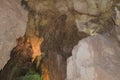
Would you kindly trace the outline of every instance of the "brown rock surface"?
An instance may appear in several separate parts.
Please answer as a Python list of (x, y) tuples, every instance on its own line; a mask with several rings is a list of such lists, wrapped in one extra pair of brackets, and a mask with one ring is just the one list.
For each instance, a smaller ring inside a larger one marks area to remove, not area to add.
[(25, 45), (28, 44), (25, 40), (26, 39), (24, 39), (20, 37), (18, 40), (18, 43), (22, 43), (20, 44), (16, 44), (18, 45), (14, 48), (13, 49), (11, 52), (10, 58), (7, 63), (1, 71), (0, 74), (0, 79), (3, 80), (19, 80), (20, 77), (25, 76), (26, 73), (31, 69), (32, 65), (32, 56), (33, 52), (31, 47), (29, 46), (31, 45), (27, 46)]

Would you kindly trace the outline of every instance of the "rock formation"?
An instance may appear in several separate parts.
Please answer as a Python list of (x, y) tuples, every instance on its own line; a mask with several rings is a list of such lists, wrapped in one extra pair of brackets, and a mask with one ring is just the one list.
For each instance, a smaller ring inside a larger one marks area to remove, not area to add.
[[(39, 77), (38, 79), (40, 79), (40, 75), (42, 76), (42, 80), (119, 80), (119, 72), (120, 74), (119, 67), (119, 54), (120, 46), (119, 48), (120, 38), (120, 1), (118, 0), (21, 0), (21, 4), (24, 8), (24, 9), (28, 11), (28, 20), (26, 30), (24, 37), (18, 38), (17, 41), (17, 46), (11, 53), (11, 58), (6, 65), (3, 70), (2, 70), (0, 75), (4, 77), (8, 70), (8, 74), (6, 74), (7, 78), (3, 78), (3, 80), (26, 79), (26, 75), (28, 78), (28, 73), (30, 72), (31, 74), (31, 69), (32, 69), (36, 72)], [(23, 61), (25, 64), (29, 63), (33, 67), (28, 67), (26, 68), (24, 73), (21, 73), (22, 69), (23, 66), (24, 68)], [(22, 56), (24, 57), (18, 57), (17, 53), (24, 54), (24, 53), (27, 55), (19, 55)], [(42, 57), (41, 53), (45, 54), (44, 58), (40, 58)], [(14, 67), (17, 66), (20, 70), (16, 69), (16, 67), (14, 71)], [(17, 56), (18, 60), (15, 61), (16, 58), (12, 58), (16, 56)], [(13, 68), (9, 71), (8, 68), (9, 70), (11, 66)], [(26, 59), (30, 59), (30, 61), (28, 60)], [(8, 76), (10, 73), (10, 77)], [(28, 54), (31, 53), (30, 55)], [(20, 59), (20, 64), (19, 62)], [(18, 62), (19, 64), (16, 63)]]
[[(9, 60), (2, 70), (1, 69), (0, 78), (2, 80), (20, 80), (18, 79), (22, 76), (26, 76), (24, 75), (31, 69), (32, 65), (32, 56), (33, 52), (31, 46), (30, 48), (30, 44), (28, 47), (28, 44), (24, 38), (25, 37), (19, 37), (21, 38), (17, 39), (17, 43), (18, 43), (16, 47), (11, 51), (10, 59)], [(20, 43), (22, 44), (19, 44)]]
[(84, 39), (80, 41), (79, 42), (73, 49), (72, 53), (72, 57), (68, 58), (67, 63), (67, 80), (119, 80), (120, 78), (120, 61), (120, 56), (119, 51), (120, 53), (120, 47), (118, 42), (111, 36), (101, 35), (97, 35), (95, 36), (89, 37)]
[(27, 19), (27, 10), (26, 12), (20, 4), (20, 1), (18, 0), (1, 0), (0, 3), (0, 69), (4, 67), (4, 66), (7, 62), (9, 58), (11, 50), (13, 49), (14, 46), (15, 48), (16, 43), (16, 39), (19, 37), (24, 35), (26, 27)]

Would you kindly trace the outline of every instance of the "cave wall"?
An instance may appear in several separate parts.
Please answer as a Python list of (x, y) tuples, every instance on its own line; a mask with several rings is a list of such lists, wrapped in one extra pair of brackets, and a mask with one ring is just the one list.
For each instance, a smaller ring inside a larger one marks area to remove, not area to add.
[(3, 66), (7, 63), (8, 58), (9, 60), (10, 53), (14, 46), (15, 48), (16, 44), (16, 39), (19, 37), (24, 35), (26, 27), (27, 19), (27, 11), (23, 10), (25, 9), (21, 6), (21, 4), (20, 0), (0, 0), (0, 69), (4, 67)]
[(34, 39), (43, 37), (44, 40), (42, 44), (41, 45), (41, 51), (46, 55), (42, 62), (41, 66), (40, 67), (41, 72), (42, 70), (42, 74), (43, 80), (64, 80), (66, 77), (66, 66), (67, 62), (66, 61), (69, 56), (71, 56), (71, 52), (74, 45), (81, 39), (88, 36), (90, 34), (82, 33), (84, 32), (79, 32), (75, 24), (74, 16), (73, 14), (75, 13), (70, 13), (72, 12), (68, 11), (68, 6), (66, 6), (67, 2), (62, 0), (63, 1), (58, 1), (52, 0), (50, 1), (48, 0), (44, 1), (40, 0), (33, 1), (35, 0), (31, 0), (27, 1), (23, 1), (23, 5), (26, 5), (26, 9), (29, 11), (28, 16), (28, 20), (26, 32), (26, 36), (29, 38)]
[[(95, 5), (94, 4), (94, 8), (92, 11), (92, 6), (86, 9), (90, 10), (91, 11), (86, 14), (86, 17), (84, 16), (76, 20), (77, 26), (79, 29), (79, 31), (83, 31), (91, 34), (92, 35), (79, 41), (79, 43), (75, 46), (74, 47), (72, 51), (72, 56), (67, 59), (67, 80), (118, 80), (120, 79), (119, 75), (120, 73), (119, 69), (120, 62), (119, 64), (120, 58), (120, 53), (119, 55), (120, 47), (120, 42), (119, 44), (120, 38), (120, 33), (119, 35), (120, 30), (120, 26), (119, 22), (120, 18), (119, 19), (120, 13), (119, 1), (111, 0), (101, 0), (101, 2), (97, 3), (97, 6), (102, 5), (100, 10), (95, 7)], [(86, 5), (88, 3), (87, 7), (90, 3), (93, 4), (98, 1), (100, 0), (93, 0), (91, 1), (83, 1)], [(90, 14), (94, 15), (95, 17), (89, 17), (92, 15)], [(84, 18), (87, 20), (85, 21), (81, 20)], [(82, 4), (81, 6), (86, 8), (84, 4), (83, 6)], [(96, 14), (99, 13), (99, 15), (98, 16), (95, 16)], [(83, 23), (81, 22), (87, 22), (87, 24)], [(79, 5), (83, 3), (77, 3)], [(103, 11), (103, 13), (100, 12)], [(78, 0), (81, 1), (83, 0)], [(80, 9), (79, 7), (78, 9)], [(93, 14), (91, 13), (95, 13)], [(106, 12), (107, 11), (109, 12)], [(97, 19), (94, 19), (95, 18)], [(84, 29), (85, 28), (87, 29)]]
[[(78, 41), (86, 37), (100, 34), (105, 35), (112, 35), (117, 40), (116, 30), (118, 30), (116, 26), (116, 12), (115, 10), (116, 4), (118, 9), (118, 0), (91, 0), (93, 1), (87, 0), (45, 0), (47, 1), (39, 0), (27, 0), (29, 1), (22, 0), (24, 1), (24, 5), (26, 5), (26, 10), (27, 8), (29, 12), (29, 16), (28, 25), (27, 27), (31, 34), (32, 32), (32, 28), (36, 28), (34, 35), (39, 38), (42, 37), (44, 38), (44, 41), (41, 46), (42, 50), (46, 55), (45, 60), (44, 58), (43, 63), (40, 68), (42, 71), (43, 76), (42, 74), (44, 80), (65, 80), (65, 78), (68, 78), (68, 80), (78, 80), (81, 78), (75, 78), (69, 79), (70, 76), (71, 78), (71, 75), (66, 77), (67, 72), (65, 67), (67, 64), (67, 58), (71, 56), (72, 50), (74, 46), (78, 43)], [(74, 75), (76, 76), (80, 76), (82, 75), (78, 73)], [(85, 74), (82, 79), (86, 79), (87, 80), (87, 78), (84, 78)], [(68, 72), (69, 74), (70, 69), (67, 70), (69, 70)], [(73, 65), (73, 69), (75, 68)]]
[[(38, 70), (42, 75), (43, 80), (102, 80), (119, 80), (119, 38), (120, 40), (119, 34), (120, 30), (119, 26), (120, 26), (119, 18), (120, 14), (119, 9), (119, 0), (65, 0), (22, 0), (22, 5), (28, 12), (28, 20), (25, 35), (30, 41), (30, 42), (34, 42), (31, 44), (38, 43), (41, 38), (45, 39), (44, 40), (40, 45), (38, 44), (37, 47), (40, 47), (42, 53), (45, 53), (45, 57), (44, 57)], [(15, 29), (15, 33), (16, 32), (21, 32), (19, 33), (21, 34), (16, 36), (16, 33), (15, 34), (15, 38), (13, 41), (19, 36), (24, 35), (24, 31), (16, 31)], [(20, 13), (23, 14), (25, 21), (23, 21), (21, 16), (20, 15), (20, 20), (24, 22), (26, 23), (26, 18), (22, 12)], [(19, 14), (15, 15), (19, 18)], [(21, 25), (24, 25), (23, 24), (21, 21)], [(9, 5), (12, 5), (12, 1), (11, 4)], [(8, 34), (7, 37), (5, 38), (8, 38)], [(8, 0), (9, 3), (10, 0)], [(13, 16), (12, 19), (14, 19)], [(18, 3), (13, 3), (16, 4)], [(20, 28), (22, 27), (17, 27)], [(14, 32), (13, 30), (12, 33)]]
[(96, 35), (94, 36), (90, 36), (92, 37), (85, 38), (79, 41), (79, 43), (73, 48), (72, 52), (72, 56), (67, 59), (67, 80), (119, 80), (120, 78), (120, 74), (119, 76), (120, 70), (120, 66), (119, 68), (120, 60), (120, 56), (119, 51), (120, 53), (120, 48), (119, 44), (116, 39), (115, 40), (112, 36), (100, 35)]

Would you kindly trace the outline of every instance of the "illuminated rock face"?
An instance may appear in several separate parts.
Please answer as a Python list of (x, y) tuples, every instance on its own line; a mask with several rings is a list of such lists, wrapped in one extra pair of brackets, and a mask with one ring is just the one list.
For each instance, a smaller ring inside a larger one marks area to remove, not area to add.
[[(39, 37), (39, 30), (38, 26), (40, 26), (37, 24), (40, 24), (36, 21), (38, 20), (39, 21), (39, 16), (33, 17), (35, 16), (31, 13), (29, 13), (28, 18), (29, 16), (28, 21), (28, 22), (26, 30), (25, 36), (27, 39), (27, 41), (28, 39), (30, 43), (33, 50), (33, 54), (34, 52), (32, 61), (34, 61), (36, 57), (41, 55), (41, 47), (40, 47), (42, 43), (44, 40), (44, 38), (43, 37)], [(37, 17), (38, 19), (36, 19)]]
[(120, 66), (119, 68), (120, 60), (120, 56), (119, 51), (120, 53), (120, 48), (117, 41), (110, 36), (108, 37), (109, 36), (99, 35), (95, 35), (97, 36), (92, 36), (84, 39), (80, 41), (79, 42), (73, 49), (72, 54), (72, 55), (67, 61), (67, 80), (119, 80), (120, 78)]
[[(39, 38), (43, 37), (44, 41), (41, 46), (42, 50), (47, 56), (43, 61), (43, 62), (40, 68), (41, 69), (43, 73), (42, 74), (44, 80), (48, 79), (49, 80), (65, 80), (66, 76), (66, 73), (68, 73), (68, 79), (75, 80), (73, 79), (79, 80), (80, 78), (84, 80), (94, 80), (96, 76), (97, 75), (94, 76), (95, 71), (94, 67), (87, 68), (81, 67), (79, 68), (79, 66), (83, 65), (81, 60), (90, 60), (84, 64), (86, 64), (92, 67), (92, 63), (94, 63), (93, 59), (95, 58), (91, 57), (90, 50), (86, 50), (90, 44), (87, 45), (87, 43), (82, 46), (82, 50), (84, 47), (86, 52), (83, 51), (83, 53), (88, 53), (87, 56), (83, 54), (80, 54), (80, 56), (83, 55), (84, 57), (80, 59), (79, 57), (78, 60), (74, 66), (74, 61), (69, 63), (68, 61), (68, 72), (66, 72), (66, 67), (67, 61), (66, 63), (67, 58), (71, 56), (72, 49), (74, 45), (78, 43), (78, 41), (88, 36), (102, 34), (109, 34), (113, 31), (112, 35), (113, 34), (115, 29), (115, 24), (114, 20), (115, 16), (115, 12), (114, 8), (116, 3), (115, 4), (115, 0), (66, 0), (29, 0), (25, 3), (27, 3), (27, 7), (29, 12), (27, 28), (26, 33), (28, 38), (32, 38), (31, 43), (33, 42), (33, 45), (35, 49), (39, 48), (39, 47), (35, 45), (34, 44), (34, 40), (38, 40), (34, 38)], [(71, 70), (73, 69), (78, 73), (72, 74), (75, 72)], [(86, 70), (88, 74), (88, 77), (84, 77), (86, 76)], [(74, 78), (69, 78), (69, 75), (72, 77)], [(99, 38), (95, 40), (97, 42)], [(101, 76), (101, 73), (97, 74)], [(110, 78), (108, 77), (104, 76), (108, 79)], [(69, 71), (73, 72), (69, 74), (70, 72)], [(37, 50), (39, 53), (39, 49)], [(33, 36), (29, 35), (32, 34)], [(100, 63), (103, 64), (104, 66), (104, 63)], [(36, 50), (35, 53), (37, 53)], [(39, 41), (38, 44), (39, 46)], [(78, 54), (73, 54), (76, 55)]]
[(16, 47), (15, 46), (11, 52), (10, 57), (10, 58), (7, 63), (1, 71), (0, 74), (0, 79), (3, 80), (23, 80), (18, 78), (21, 78), (19, 77), (25, 76), (26, 73), (32, 68), (33, 68), (32, 65), (33, 65), (32, 60), (32, 56), (33, 52), (31, 47), (30, 46), (29, 42), (26, 42), (24, 38), (25, 37), (21, 37), (17, 39), (17, 43), (18, 43)]
[(32, 57), (32, 61), (34, 61), (36, 57), (41, 56), (41, 52), (42, 54), (41, 49), (41, 45), (43, 41), (43, 38), (38, 39), (40, 38), (31, 38), (30, 41), (32, 47), (33, 53)]
[[(66, 76), (68, 80), (119, 80), (119, 69), (117, 63), (119, 64), (119, 59), (117, 56), (119, 51), (119, 47), (117, 41), (112, 40), (120, 37), (119, 36), (119, 27), (115, 27), (120, 25), (119, 24), (119, 4), (117, 4), (117, 9), (115, 10), (116, 5), (115, 1), (118, 1), (116, 0), (23, 0), (23, 5), (27, 6), (24, 8), (27, 9), (29, 13), (28, 14), (28, 19), (27, 26), (25, 34), (25, 36), (29, 41), (33, 52), (32, 57), (32, 59), (33, 63), (36, 57), (41, 55), (41, 52), (45, 53), (46, 55), (44, 59), (42, 60), (42, 64), (40, 65), (38, 70), (42, 71), (41, 75), (42, 73), (43, 80), (65, 80)], [(19, 35), (17, 37), (24, 35), (24, 34), (25, 33), (19, 30), (20, 31), (15, 31), (15, 39), (16, 37), (16, 32), (24, 33)], [(6, 38), (6, 39), (10, 40), (14, 38), (9, 38), (8, 34)], [(73, 47), (77, 44), (79, 40), (81, 40), (77, 46), (73, 49)], [(110, 37), (111, 38), (107, 37), (112, 34), (113, 36), (114, 34), (114, 38)], [(102, 36), (101, 36), (97, 34), (104, 34), (108, 36)], [(21, 20), (22, 16), (21, 14), (20, 19)], [(84, 39), (82, 39), (86, 37), (88, 37), (88, 38)], [(70, 57), (68, 60), (66, 58)], [(97, 36), (92, 36), (92, 35), (96, 35)], [(73, 50), (73, 55), (72, 52), (72, 48)], [(17, 21), (16, 18), (15, 21)], [(22, 27), (24, 26), (23, 24)], [(6, 50), (6, 45), (5, 48)]]
[(10, 52), (16, 44), (16, 39), (19, 37), (24, 35), (26, 27), (27, 19), (27, 13), (22, 7), (20, 4), (20, 1), (18, 0), (1, 0), (0, 3), (0, 69), (3, 68), (3, 67), (6, 63), (9, 58)]

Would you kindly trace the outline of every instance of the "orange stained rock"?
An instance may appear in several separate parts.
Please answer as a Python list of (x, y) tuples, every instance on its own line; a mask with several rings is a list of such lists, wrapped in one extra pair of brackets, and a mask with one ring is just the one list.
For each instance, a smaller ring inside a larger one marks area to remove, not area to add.
[(24, 45), (25, 45), (25, 48), (29, 48), (31, 45), (29, 39), (27, 39)]
[(32, 37), (30, 40), (30, 41), (32, 48), (33, 52), (32, 59), (32, 63), (34, 61), (36, 57), (41, 55), (41, 47), (40, 46), (44, 40), (42, 36), (42, 38), (34, 37)]
[(42, 77), (43, 80), (50, 80), (49, 72), (47, 68), (44, 66), (42, 70), (43, 70)]

